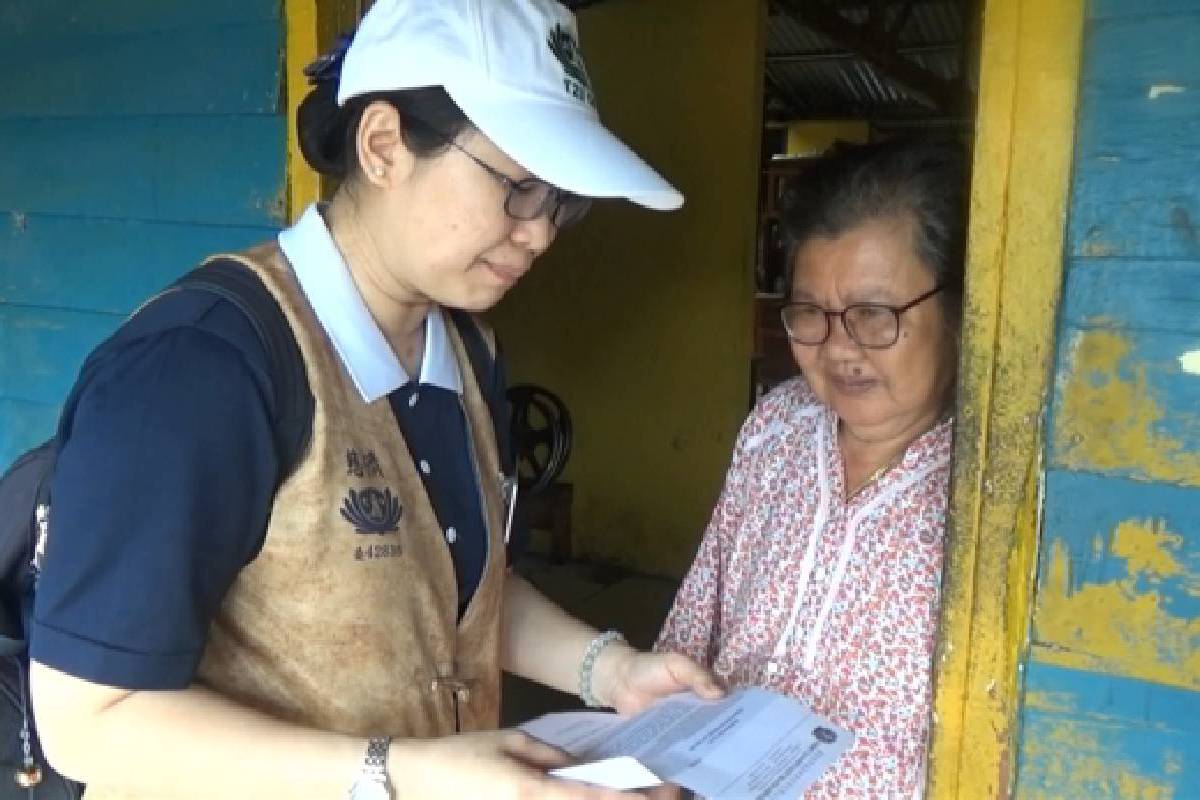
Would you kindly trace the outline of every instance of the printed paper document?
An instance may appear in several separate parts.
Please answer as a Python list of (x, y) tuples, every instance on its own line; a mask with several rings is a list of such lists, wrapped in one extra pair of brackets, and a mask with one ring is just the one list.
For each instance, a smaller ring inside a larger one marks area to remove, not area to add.
[(627, 719), (611, 713), (568, 712), (545, 715), (520, 727), (532, 736), (564, 749), (585, 763), (558, 771), (554, 775), (618, 789), (637, 789), (668, 782), (688, 788), (700, 796), (714, 800), (793, 800), (822, 774), (853, 742), (853, 734), (817, 715), (798, 701), (758, 687), (743, 687), (719, 701), (705, 701), (690, 692), (666, 698), (639, 714)]

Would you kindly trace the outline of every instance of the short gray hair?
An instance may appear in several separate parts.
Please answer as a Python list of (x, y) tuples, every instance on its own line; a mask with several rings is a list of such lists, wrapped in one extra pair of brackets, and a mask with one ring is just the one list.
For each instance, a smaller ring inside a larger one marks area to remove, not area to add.
[(867, 145), (839, 145), (796, 180), (781, 200), (781, 218), (792, 247), (788, 275), (789, 291), (796, 250), (813, 237), (836, 237), (863, 223), (877, 219), (909, 217), (913, 223), (915, 255), (944, 289), (939, 295), (948, 319), (955, 327), (960, 322), (966, 251), (968, 187), (968, 160), (963, 148), (952, 144), (894, 141)]

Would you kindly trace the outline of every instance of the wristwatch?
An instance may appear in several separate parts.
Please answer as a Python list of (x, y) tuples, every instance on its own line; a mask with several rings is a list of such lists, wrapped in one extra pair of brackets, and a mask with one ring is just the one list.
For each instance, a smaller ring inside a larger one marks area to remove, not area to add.
[(369, 739), (367, 749), (359, 776), (351, 787), (348, 796), (349, 800), (392, 800), (392, 788), (388, 776), (386, 766), (391, 737), (373, 737)]

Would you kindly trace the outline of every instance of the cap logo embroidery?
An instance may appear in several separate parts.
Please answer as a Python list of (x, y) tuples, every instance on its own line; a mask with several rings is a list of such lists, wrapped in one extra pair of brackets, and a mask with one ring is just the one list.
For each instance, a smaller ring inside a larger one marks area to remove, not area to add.
[(360, 491), (350, 489), (340, 511), (342, 517), (352, 525), (358, 533), (381, 535), (398, 531), (398, 527), (403, 511), (398, 498), (393, 495), (390, 489), (366, 488)]
[(594, 107), (595, 97), (579, 45), (573, 34), (559, 23), (555, 25), (548, 38), (548, 46), (564, 69), (564, 87), (571, 96)]

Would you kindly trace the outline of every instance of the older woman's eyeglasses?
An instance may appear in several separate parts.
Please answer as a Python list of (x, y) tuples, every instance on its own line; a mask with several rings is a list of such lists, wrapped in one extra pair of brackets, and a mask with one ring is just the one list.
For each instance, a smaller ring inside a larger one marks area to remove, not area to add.
[(939, 285), (902, 306), (894, 306), (876, 303), (860, 303), (852, 304), (839, 311), (828, 310), (817, 304), (806, 302), (788, 302), (781, 307), (782, 322), (790, 339), (804, 345), (821, 345), (831, 336), (833, 318), (840, 318), (849, 337), (860, 346), (869, 349), (885, 349), (895, 344), (899, 336), (901, 315), (943, 290), (944, 286)]
[(514, 180), (468, 151), (452, 139), (447, 138), (447, 143), (462, 153), (504, 185), (508, 191), (504, 206), (506, 213), (516, 220), (533, 220), (547, 214), (553, 225), (560, 230), (579, 222), (591, 207), (591, 199), (568, 192), (535, 177), (518, 180)]

